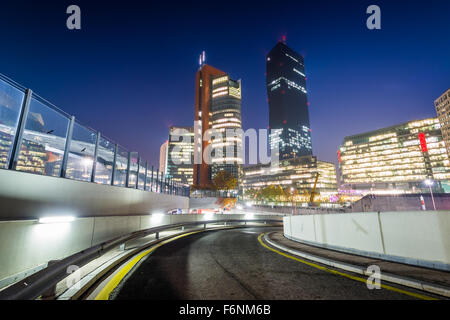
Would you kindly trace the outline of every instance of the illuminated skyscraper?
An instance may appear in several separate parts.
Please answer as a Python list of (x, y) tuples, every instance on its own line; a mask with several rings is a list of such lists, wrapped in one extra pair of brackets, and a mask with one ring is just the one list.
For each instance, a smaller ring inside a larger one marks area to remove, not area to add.
[(278, 143), (279, 149), (279, 159), (286, 159), (298, 156), (312, 155), (312, 151), (309, 116), (306, 86), (306, 77), (303, 57), (291, 49), (283, 42), (278, 42), (275, 46), (269, 53), (266, 60), (267, 82), (267, 89), (269, 108), (270, 143), (273, 150)]
[[(242, 129), (241, 118), (241, 81), (231, 80), (228, 75), (216, 77), (212, 81), (211, 127), (212, 129), (218, 131), (222, 136), (211, 141), (213, 150), (212, 153), (213, 156), (211, 168), (211, 178), (213, 179), (218, 172), (223, 171), (227, 171), (233, 175), (239, 181), (242, 162), (243, 162), (238, 151), (242, 146), (242, 136), (237, 134), (233, 135), (236, 129)], [(226, 131), (230, 131), (230, 136), (226, 136)]]
[(159, 168), (159, 172), (163, 175), (167, 173), (167, 167), (168, 149), (168, 141), (166, 141), (161, 145), (160, 149)]
[[(194, 134), (194, 162), (193, 184), (196, 186), (207, 186), (211, 184), (211, 180), (216, 172), (221, 169), (236, 173), (238, 162), (228, 163), (223, 166), (215, 161), (214, 165), (210, 166), (203, 157), (203, 153), (211, 142), (211, 139), (202, 140), (206, 131), (211, 128), (219, 130), (225, 135), (225, 129), (241, 128), (241, 86), (240, 81), (231, 80), (226, 73), (204, 63), (205, 61), (204, 54), (200, 58), (200, 67), (196, 75), (196, 86)], [(222, 141), (215, 141), (213, 148), (217, 148)]]
[(193, 127), (177, 127), (174, 126), (170, 127), (168, 144), (167, 149), (167, 168), (166, 175), (174, 181), (188, 185), (192, 185), (193, 181), (193, 158), (194, 136), (194, 131)]

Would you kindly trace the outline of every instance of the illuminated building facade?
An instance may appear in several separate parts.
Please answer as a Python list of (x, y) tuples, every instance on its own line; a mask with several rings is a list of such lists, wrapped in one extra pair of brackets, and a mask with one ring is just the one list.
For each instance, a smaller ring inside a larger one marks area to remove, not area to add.
[(163, 176), (167, 173), (167, 169), (168, 151), (168, 141), (167, 141), (163, 143), (160, 148), (159, 167), (159, 174), (160, 172)]
[(337, 187), (336, 173), (335, 164), (318, 160), (315, 156), (302, 156), (279, 161), (279, 167), (271, 167), (270, 164), (264, 165), (254, 165), (243, 168), (244, 173), (242, 182), (244, 193), (244, 197), (249, 194), (249, 189), (258, 190), (272, 185), (284, 188), (294, 187), (297, 191), (298, 197), (297, 201), (306, 203), (309, 202), (309, 194), (313, 189), (317, 173), (319, 173), (316, 190), (321, 195), (315, 199), (324, 202), (333, 202), (332, 198), (336, 198), (338, 192)]
[[(238, 138), (225, 139), (226, 129), (241, 129), (241, 84), (240, 80), (236, 81), (229, 78), (228, 74), (209, 65), (205, 64), (205, 59), (204, 54), (200, 58), (200, 67), (196, 75), (196, 90), (195, 105), (194, 128), (194, 154), (193, 185), (200, 187), (207, 187), (212, 185), (211, 181), (219, 171), (225, 170), (233, 174), (238, 178), (242, 160), (237, 158), (238, 147), (242, 141)], [(212, 159), (203, 159), (203, 152), (209, 148)], [(222, 137), (218, 138), (214, 134), (210, 136), (204, 133), (213, 128), (212, 132), (220, 133)]]
[(269, 53), (266, 59), (266, 75), (269, 112), (270, 141), (271, 149), (279, 147), (279, 159), (285, 159), (299, 156), (312, 155), (311, 135), (307, 95), (305, 70), (303, 57), (290, 48), (283, 42), (278, 42), (275, 46)]
[(447, 153), (450, 158), (450, 89), (449, 89), (437, 99), (435, 101), (435, 106), (438, 117), (440, 123), (443, 139), (446, 146)]
[(428, 187), (424, 184), (424, 180), (431, 179), (436, 182), (433, 187), (438, 191), (442, 191), (442, 182), (447, 182), (450, 178), (450, 164), (442, 136), (438, 119), (432, 118), (408, 122), (374, 131), (346, 137), (338, 152), (338, 157), (341, 181), (344, 188), (363, 191), (367, 194), (415, 193), (428, 190)]
[(173, 126), (170, 127), (167, 151), (167, 169), (166, 176), (176, 182), (188, 185), (192, 185), (193, 181), (193, 160), (194, 138), (194, 127), (179, 127)]
[[(210, 117), (211, 127), (214, 131), (220, 133), (221, 137), (213, 137), (211, 143), (212, 151), (211, 178), (212, 180), (219, 171), (227, 171), (233, 175), (239, 181), (242, 162), (242, 158), (240, 158), (238, 152), (242, 146), (242, 137), (239, 135), (233, 135), (236, 129), (242, 129), (241, 118), (241, 81), (231, 80), (228, 75), (216, 77), (212, 81), (212, 92), (211, 115)], [(231, 132), (231, 136), (227, 136), (226, 131)]]
[(206, 149), (210, 142), (202, 140), (205, 133), (210, 127), (210, 123), (212, 96), (212, 79), (221, 76), (225, 76), (226, 73), (204, 63), (204, 59), (201, 58), (200, 67), (196, 75), (196, 84), (194, 125), (194, 157), (193, 182), (194, 185), (200, 187), (205, 187), (211, 185), (211, 173), (210, 166), (203, 160), (203, 150)]

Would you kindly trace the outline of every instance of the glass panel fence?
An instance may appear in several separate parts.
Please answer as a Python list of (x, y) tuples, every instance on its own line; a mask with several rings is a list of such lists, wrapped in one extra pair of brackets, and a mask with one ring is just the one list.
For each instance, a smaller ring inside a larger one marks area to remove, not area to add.
[(143, 190), (144, 190), (145, 186), (146, 176), (145, 174), (147, 162), (145, 162), (141, 160), (139, 160), (139, 165), (138, 184), (138, 189)]
[(32, 97), (30, 104), (30, 108), (26, 123), (20, 148), (20, 152), (16, 166), (16, 170), (52, 176), (60, 176), (61, 166), (64, 154), (69, 118)]
[(112, 172), (114, 160), (115, 144), (106, 138), (100, 137), (98, 149), (97, 161), (96, 165), (95, 182), (103, 184), (111, 184)]
[(76, 122), (74, 123), (72, 139), (70, 144), (68, 161), (67, 162), (66, 177), (72, 179), (86, 181), (91, 181), (95, 149), (96, 143), (97, 133), (92, 130), (85, 127)]
[(114, 185), (117, 186), (125, 187), (126, 185), (127, 168), (128, 162), (128, 151), (126, 151), (123, 147), (119, 146), (118, 145), (118, 149), (116, 161), (116, 165), (114, 177)]
[(155, 170), (154, 174), (152, 190), (154, 192), (159, 192), (159, 171), (157, 170)]
[(148, 167), (146, 179), (147, 179), (146, 186), (145, 190), (147, 191), (151, 191), (152, 185), (151, 187), (152, 181), (152, 170), (153, 168), (149, 165)]
[(131, 152), (130, 154), (131, 162), (130, 160), (129, 178), (128, 183), (128, 187), (132, 188), (136, 188), (137, 179), (138, 169), (138, 153), (136, 152)]
[(4, 81), (0, 79), (0, 168), (4, 169), (8, 168), (8, 165), (11, 158), (12, 146), (17, 128), (21, 109), (23, 102), (25, 96), (23, 92)]
[[(66, 178), (85, 181), (91, 181), (95, 161), (95, 173), (94, 182), (101, 184), (112, 184), (116, 186), (135, 188), (142, 190), (167, 193), (171, 191), (185, 194), (185, 189), (179, 186), (174, 185), (159, 172), (145, 161), (139, 159), (137, 152), (128, 152), (125, 148), (118, 146), (116, 155), (116, 144), (110, 140), (100, 136), (98, 142), (97, 158), (94, 159), (97, 140), (97, 132), (74, 121), (72, 135), (68, 146), (67, 163), (65, 173)], [(61, 176), (64, 155), (70, 121), (71, 117), (38, 96), (33, 94), (30, 100), (29, 111), (25, 116), (25, 120), (23, 135), (17, 146), (18, 156), (14, 169), (20, 171), (52, 176)], [(7, 169), (14, 155), (12, 155), (14, 140), (18, 129), (21, 109), (25, 98), (25, 88), (5, 78), (0, 77), (0, 169)], [(130, 170), (127, 175), (128, 165)]]

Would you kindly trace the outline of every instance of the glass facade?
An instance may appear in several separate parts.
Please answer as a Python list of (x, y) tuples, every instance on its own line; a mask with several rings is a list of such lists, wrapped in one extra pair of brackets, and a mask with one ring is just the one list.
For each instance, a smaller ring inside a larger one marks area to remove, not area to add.
[(189, 188), (171, 180), (166, 180), (163, 189), (161, 177), (156, 181), (156, 171), (147, 168), (147, 162), (139, 158), (137, 152), (130, 152), (106, 138), (94, 130), (82, 125), (71, 116), (65, 113), (45, 100), (0, 74), (0, 169), (10, 169), (37, 174), (109, 185), (134, 188), (156, 192), (163, 192), (185, 196), (190, 196)]
[(272, 150), (279, 146), (279, 159), (286, 159), (298, 156), (312, 155), (312, 150), (310, 126), (306, 84), (306, 79), (304, 61), (303, 57), (290, 48), (284, 42), (279, 42), (269, 53), (266, 60), (267, 80), (267, 89), (269, 108), (270, 145)]
[(311, 189), (313, 190), (317, 174), (319, 174), (316, 187), (316, 191), (318, 195), (315, 199), (321, 202), (333, 202), (338, 192), (337, 188), (336, 169), (333, 163), (317, 160), (316, 156), (303, 156), (280, 161), (279, 166), (273, 168), (269, 165), (256, 165), (244, 167), (243, 185), (244, 197), (248, 199), (249, 190), (259, 190), (269, 186), (279, 186), (282, 188), (295, 188), (297, 196), (296, 202), (301, 202), (305, 203), (309, 202)]
[(236, 130), (242, 129), (241, 116), (241, 81), (231, 80), (228, 75), (215, 77), (212, 81), (212, 92), (211, 115), (210, 119), (211, 123), (211, 128), (215, 131), (220, 133), (222, 137), (211, 139), (212, 151), (212, 163), (210, 167), (210, 174), (212, 180), (214, 178), (219, 171), (226, 171), (232, 174), (239, 182), (241, 174), (241, 169), (243, 162), (240, 153), (242, 149), (242, 137)]
[(447, 153), (450, 158), (450, 89), (449, 89), (439, 97), (439, 98), (435, 100), (435, 106), (438, 117), (440, 123), (441, 129), (442, 134), (445, 145), (446, 145)]
[(441, 182), (450, 181), (450, 163), (440, 129), (440, 124), (437, 118), (431, 118), (417, 121), (413, 121), (390, 127), (345, 138), (343, 143), (339, 148), (338, 153), (341, 181), (347, 189), (364, 190), (368, 193), (386, 194), (395, 193), (413, 193), (428, 190), (424, 182), (427, 178), (438, 182), (434, 187), (439, 191)]
[(167, 169), (166, 176), (177, 182), (187, 185), (193, 185), (193, 170), (194, 156), (193, 152), (194, 144), (194, 127), (178, 127), (172, 126), (169, 131), (169, 135), (167, 155)]

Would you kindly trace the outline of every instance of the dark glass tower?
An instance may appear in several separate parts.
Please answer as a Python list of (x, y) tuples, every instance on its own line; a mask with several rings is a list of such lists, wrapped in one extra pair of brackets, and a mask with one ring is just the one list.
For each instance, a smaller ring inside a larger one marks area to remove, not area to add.
[(278, 42), (275, 46), (269, 53), (266, 60), (266, 68), (267, 74), (266, 78), (269, 107), (270, 142), (272, 150), (278, 143), (279, 147), (279, 159), (285, 159), (292, 158), (298, 156), (312, 155), (312, 151), (310, 127), (305, 75), (304, 60), (302, 56), (291, 49), (283, 42)]

